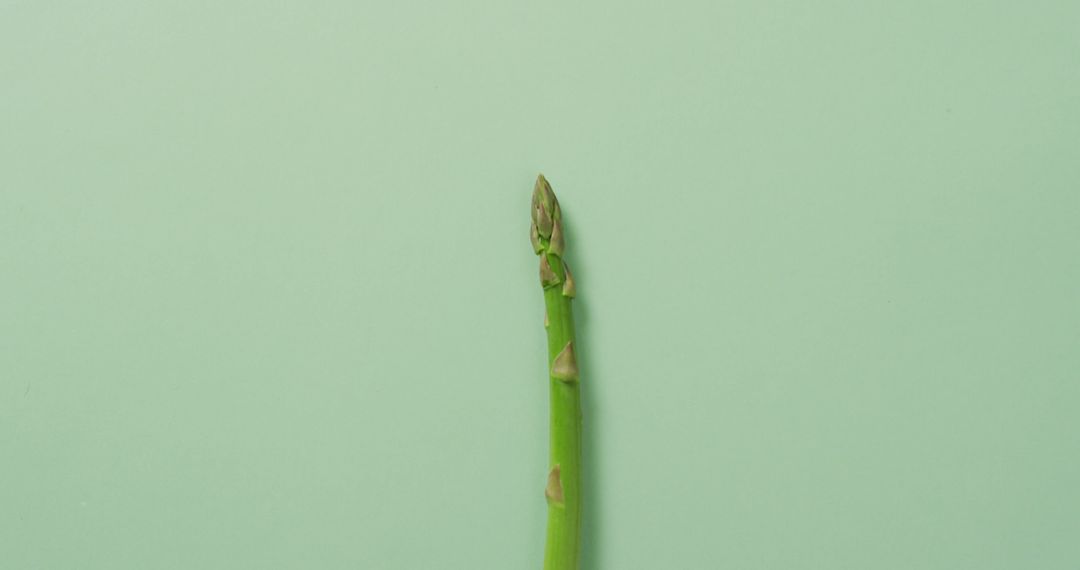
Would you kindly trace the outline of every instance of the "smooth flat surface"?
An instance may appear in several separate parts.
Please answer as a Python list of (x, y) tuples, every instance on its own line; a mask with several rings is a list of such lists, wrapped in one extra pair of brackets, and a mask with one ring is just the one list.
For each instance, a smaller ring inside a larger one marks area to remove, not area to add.
[(382, 2), (286, 3), (5, 2), (0, 7), (0, 567), (16, 569), (474, 569), (539, 568), (542, 554), (547, 421), (541, 295), (527, 238), (529, 194), (537, 171), (548, 174), (564, 206), (577, 285), (587, 430), (586, 568), (596, 569), (1076, 569), (1080, 557), (1080, 34), (1077, 2), (922, 2), (458, 3), (439, 6)]

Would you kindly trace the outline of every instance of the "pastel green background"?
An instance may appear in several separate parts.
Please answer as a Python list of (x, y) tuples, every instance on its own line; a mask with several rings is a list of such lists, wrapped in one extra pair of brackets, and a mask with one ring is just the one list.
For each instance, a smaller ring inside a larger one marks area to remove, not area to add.
[(586, 569), (1076, 569), (1080, 559), (1080, 7), (1076, 2), (480, 2), (186, 3), (8, 1), (0, 6), (0, 567), (15, 569), (539, 569), (542, 556), (547, 412), (541, 294), (527, 237), (529, 193), (538, 170), (550, 177), (569, 221), (569, 258), (578, 280), (586, 429)]

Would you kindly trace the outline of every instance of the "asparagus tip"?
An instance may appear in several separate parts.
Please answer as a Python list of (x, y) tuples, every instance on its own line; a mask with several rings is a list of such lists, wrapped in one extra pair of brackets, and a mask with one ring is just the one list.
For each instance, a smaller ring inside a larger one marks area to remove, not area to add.
[(558, 204), (550, 185), (541, 173), (536, 181), (532, 198), (532, 214), (533, 222), (537, 227), (540, 236), (546, 239), (550, 239), (555, 221), (560, 214), (558, 210)]

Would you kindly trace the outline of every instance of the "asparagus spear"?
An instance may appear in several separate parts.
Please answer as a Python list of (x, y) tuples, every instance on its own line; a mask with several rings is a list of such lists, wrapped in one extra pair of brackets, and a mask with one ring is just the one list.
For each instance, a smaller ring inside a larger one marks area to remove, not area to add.
[(547, 180), (540, 174), (537, 179), (532, 198), (531, 242), (540, 262), (539, 272), (546, 308), (544, 324), (547, 330), (550, 394), (550, 466), (545, 493), (548, 505), (548, 518), (544, 570), (577, 570), (579, 566), (581, 503), (581, 416), (579, 375), (575, 352), (575, 341), (571, 302), (576, 292), (572, 275), (563, 258), (565, 246), (560, 206)]

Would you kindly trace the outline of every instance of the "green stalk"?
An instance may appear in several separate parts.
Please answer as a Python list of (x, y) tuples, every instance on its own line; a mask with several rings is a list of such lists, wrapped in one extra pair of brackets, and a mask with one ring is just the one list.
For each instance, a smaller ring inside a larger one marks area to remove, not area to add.
[(546, 179), (540, 174), (536, 182), (532, 199), (531, 241), (535, 252), (540, 257), (540, 279), (543, 290), (546, 310), (544, 324), (547, 330), (550, 396), (550, 467), (545, 494), (548, 505), (548, 518), (544, 570), (578, 570), (580, 553), (581, 492), (581, 417), (579, 373), (575, 353), (575, 338), (571, 303), (575, 293), (575, 285), (570, 271), (563, 259), (565, 245), (560, 206)]

